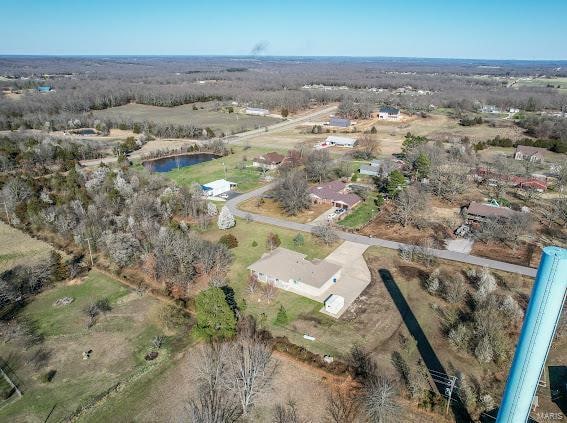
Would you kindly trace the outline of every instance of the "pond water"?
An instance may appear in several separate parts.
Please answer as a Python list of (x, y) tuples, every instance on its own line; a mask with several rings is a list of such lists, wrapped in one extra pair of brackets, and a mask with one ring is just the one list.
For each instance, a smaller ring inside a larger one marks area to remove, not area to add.
[(155, 172), (161, 173), (170, 171), (174, 169), (189, 166), (218, 158), (218, 156), (210, 153), (199, 153), (197, 154), (192, 154), (180, 155), (172, 157), (167, 157), (159, 159), (147, 161), (143, 163), (146, 168)]

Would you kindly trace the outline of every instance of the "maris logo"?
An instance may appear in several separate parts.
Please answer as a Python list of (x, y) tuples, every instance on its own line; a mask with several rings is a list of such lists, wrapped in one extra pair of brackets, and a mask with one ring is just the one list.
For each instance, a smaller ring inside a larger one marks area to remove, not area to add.
[(538, 420), (543, 421), (558, 421), (565, 420), (565, 415), (561, 412), (555, 412), (557, 413), (551, 412), (538, 412), (536, 413), (535, 413)]

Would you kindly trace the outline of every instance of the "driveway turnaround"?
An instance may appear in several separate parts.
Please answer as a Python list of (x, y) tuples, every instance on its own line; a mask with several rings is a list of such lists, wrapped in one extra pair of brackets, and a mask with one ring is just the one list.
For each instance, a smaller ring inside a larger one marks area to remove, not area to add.
[(335, 318), (339, 318), (365, 289), (371, 281), (371, 275), (363, 255), (364, 251), (368, 248), (368, 245), (345, 241), (335, 250), (326, 257), (325, 260), (338, 265), (342, 268), (340, 279), (319, 298), (316, 299), (323, 303), (330, 295), (335, 294), (344, 298), (344, 305), (338, 314), (331, 314), (325, 311), (325, 306), (319, 311)]
[[(275, 187), (275, 183), (271, 183), (255, 190), (243, 194), (225, 203), (234, 215), (243, 218), (262, 223), (298, 231), (310, 232), (318, 225), (297, 223), (285, 220), (242, 211), (238, 209), (238, 204), (251, 198), (257, 197)], [(532, 277), (536, 277), (537, 269), (494, 260), (484, 258), (454, 251), (431, 249), (431, 254), (436, 257), (440, 258), (489, 268), (502, 271), (524, 275)], [(345, 241), (349, 241), (362, 244), (369, 246), (378, 246), (386, 248), (398, 250), (402, 247), (409, 247), (410, 245), (394, 241), (355, 234), (340, 231), (336, 231), (339, 237)]]

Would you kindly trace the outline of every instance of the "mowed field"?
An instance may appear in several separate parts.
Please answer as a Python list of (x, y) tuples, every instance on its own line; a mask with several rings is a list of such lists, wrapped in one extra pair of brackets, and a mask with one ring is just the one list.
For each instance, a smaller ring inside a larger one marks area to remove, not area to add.
[(246, 130), (254, 129), (259, 127), (268, 126), (281, 121), (282, 120), (270, 117), (257, 116), (253, 116), (237, 113), (230, 113), (211, 110), (211, 106), (206, 104), (198, 105), (204, 107), (203, 109), (193, 110), (193, 105), (189, 104), (173, 107), (163, 107), (131, 103), (126, 105), (106, 109), (92, 112), (99, 118), (105, 118), (129, 120), (135, 122), (142, 122), (146, 121), (164, 124), (185, 125), (193, 125), (200, 128), (210, 128), (216, 132), (220, 131), (226, 134), (242, 132)]
[(0, 273), (10, 269), (19, 264), (29, 264), (34, 261), (47, 257), (52, 247), (42, 241), (37, 240), (22, 232), (9, 226), (0, 221)]
[[(152, 361), (145, 361), (144, 356), (153, 349), (152, 340), (155, 336), (164, 334), (157, 317), (161, 303), (149, 296), (142, 296), (100, 273), (93, 271), (83, 279), (57, 285), (39, 294), (17, 314), (17, 321), (27, 321), (42, 338), (42, 342), (30, 343), (26, 336), (16, 335), (5, 337), (0, 345), (0, 356), (5, 364), (4, 369), (22, 390), (23, 396), (0, 408), (0, 421), (44, 422), (51, 412), (50, 421), (63, 421), (83, 407), (89, 408), (118, 386), (126, 386), (144, 375), (150, 375), (169, 363), (171, 355), (180, 345), (187, 344), (187, 336), (184, 340), (175, 335), (167, 336), (157, 358)], [(113, 308), (98, 317), (93, 327), (87, 328), (84, 310), (87, 305), (105, 297)], [(55, 306), (54, 302), (63, 297), (70, 297), (75, 300), (69, 305)], [(56, 372), (51, 382), (42, 379), (49, 370)], [(84, 361), (82, 353), (92, 349), (91, 357)]]

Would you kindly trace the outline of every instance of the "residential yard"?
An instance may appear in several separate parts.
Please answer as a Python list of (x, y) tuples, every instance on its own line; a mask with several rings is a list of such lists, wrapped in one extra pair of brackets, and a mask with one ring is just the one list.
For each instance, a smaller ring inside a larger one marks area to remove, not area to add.
[(268, 198), (262, 199), (263, 202), (258, 203), (258, 198), (253, 198), (239, 204), (239, 209), (249, 212), (287, 220), (302, 223), (310, 222), (332, 207), (328, 204), (312, 204), (310, 208), (301, 212), (294, 216), (289, 216), (283, 212), (276, 200)]
[[(43, 342), (33, 343), (25, 336), (6, 332), (0, 347), (0, 356), (7, 364), (6, 369), (23, 392), (23, 397), (0, 409), (0, 421), (17, 421), (44, 422), (49, 414), (52, 421), (66, 420), (80, 408), (92, 405), (109, 392), (113, 392), (117, 385), (127, 386), (129, 382), (158, 371), (168, 361), (173, 353), (189, 343), (189, 338), (169, 333), (156, 359), (147, 362), (144, 355), (153, 350), (152, 340), (155, 336), (165, 334), (156, 315), (161, 303), (149, 296), (141, 296), (100, 273), (93, 271), (83, 279), (58, 284), (37, 295), (17, 314), (18, 321), (27, 320), (35, 333), (43, 338)], [(112, 310), (100, 314), (93, 327), (87, 328), (84, 310), (87, 305), (102, 298), (108, 299)], [(70, 297), (75, 300), (67, 305), (53, 305), (57, 300), (64, 297)], [(49, 370), (56, 371), (50, 383), (43, 379)], [(91, 357), (84, 361), (82, 353), (92, 349)]]
[[(271, 125), (282, 121), (273, 117), (254, 116), (238, 113), (231, 113), (220, 111), (215, 111), (212, 103), (203, 103), (187, 104), (174, 107), (163, 107), (132, 103), (126, 105), (94, 111), (95, 116), (102, 119), (110, 118), (136, 122), (153, 122), (163, 124), (186, 125), (193, 125), (199, 128), (211, 128), (215, 133), (220, 132), (226, 134), (236, 133)], [(199, 110), (193, 110), (194, 105)]]
[(261, 179), (262, 175), (261, 171), (256, 168), (251, 167), (253, 158), (260, 154), (272, 151), (274, 149), (262, 148), (254, 148), (234, 147), (235, 153), (227, 156), (194, 165), (172, 170), (172, 171), (162, 174), (181, 185), (188, 186), (193, 183), (198, 183), (203, 184), (220, 179), (226, 179), (238, 184), (236, 191), (243, 192), (249, 191), (258, 188), (262, 183)]
[(12, 268), (19, 264), (28, 264), (32, 261), (47, 257), (52, 247), (42, 241), (34, 239), (25, 233), (9, 226), (0, 221), (0, 273)]
[(379, 194), (374, 192), (369, 192), (367, 198), (343, 219), (338, 222), (338, 225), (348, 228), (354, 229), (362, 227), (375, 218), (379, 212), (379, 208), (376, 204), (376, 200)]

